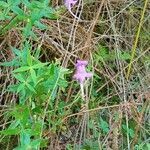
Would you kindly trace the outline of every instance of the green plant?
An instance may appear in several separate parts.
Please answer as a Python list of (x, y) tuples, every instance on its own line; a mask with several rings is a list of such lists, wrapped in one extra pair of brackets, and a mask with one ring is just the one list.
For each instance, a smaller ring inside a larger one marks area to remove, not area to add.
[[(12, 74), (16, 80), (16, 84), (9, 86), (8, 90), (17, 94), (18, 94), (19, 104), (14, 107), (9, 113), (8, 118), (14, 118), (10, 126), (5, 130), (1, 131), (1, 134), (6, 135), (4, 136), (11, 135), (20, 135), (20, 147), (16, 149), (26, 149), (30, 147), (36, 149), (40, 144), (42, 140), (40, 136), (42, 131), (46, 129), (46, 126), (51, 126), (51, 131), (55, 133), (57, 129), (62, 126), (62, 120), (68, 111), (64, 112), (64, 103), (60, 101), (61, 102), (56, 101), (58, 87), (62, 90), (67, 87), (67, 82), (65, 78), (66, 74), (69, 74), (68, 69), (62, 68), (59, 64), (53, 63), (43, 63), (39, 61), (37, 57), (31, 54), (31, 50), (30, 45), (26, 43), (24, 48), (22, 51), (15, 49), (12, 50), (16, 56), (11, 62), (5, 62), (1, 65), (8, 66), (16, 66), (17, 68), (13, 70)], [(43, 111), (47, 104), (47, 100), (49, 100), (48, 106), (48, 110), (51, 110), (48, 114), (46, 109), (46, 123), (43, 119), (43, 115), (45, 115)], [(43, 127), (44, 124), (44, 129)]]
[(35, 0), (31, 1), (25, 0), (8, 0), (7, 2), (1, 1), (0, 2), (0, 7), (1, 5), (0, 11), (1, 13), (0, 20), (6, 21), (9, 23), (5, 23), (0, 29), (0, 34), (6, 34), (4, 33), (12, 28), (17, 27), (20, 23), (22, 27), (20, 28), (22, 31), (25, 38), (32, 36), (34, 39), (36, 36), (33, 31), (33, 27), (37, 27), (38, 29), (43, 30), (49, 28), (51, 28), (42, 22), (41, 19), (47, 18), (48, 19), (55, 19), (59, 18), (59, 16), (62, 10), (62, 8), (57, 9), (57, 10), (49, 6), (49, 0), (43, 0), (39, 1)]
[[(105, 0), (100, 1), (96, 0), (70, 0), (66, 1), (50, 0), (0, 0), (0, 86), (0, 148), (8, 150), (27, 150), (31, 149), (35, 150), (42, 149), (90, 150), (125, 149), (146, 150), (150, 149), (149, 140), (149, 67), (150, 62), (149, 55), (149, 40), (150, 22), (149, 17), (148, 0), (144, 1), (109, 1), (105, 3)], [(90, 62), (86, 69), (87, 61)], [(84, 80), (93, 76), (90, 80)], [(73, 78), (80, 82), (74, 82)], [(139, 23), (139, 29), (136, 28)], [(71, 74), (70, 70), (74, 71)], [(92, 74), (89, 73), (92, 69)]]

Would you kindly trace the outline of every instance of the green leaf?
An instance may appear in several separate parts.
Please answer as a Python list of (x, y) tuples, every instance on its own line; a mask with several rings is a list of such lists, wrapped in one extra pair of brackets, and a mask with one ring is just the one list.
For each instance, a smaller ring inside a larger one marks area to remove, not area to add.
[(18, 67), (20, 65), (17, 59), (13, 59), (12, 61), (0, 63), (0, 66), (4, 66), (9, 67), (14, 66)]
[(131, 56), (128, 52), (124, 52), (120, 55), (120, 59), (123, 60), (130, 60)]
[(41, 139), (36, 139), (38, 140), (33, 140), (30, 145), (33, 149), (37, 149), (40, 145), (41, 141)]
[(22, 76), (21, 74), (13, 74), (14, 77), (21, 82), (25, 82), (25, 80)]
[(15, 17), (13, 18), (12, 16), (11, 20), (12, 21), (8, 24), (1, 30), (0, 31), (1, 34), (5, 34), (4, 33), (12, 28), (14, 28), (18, 23), (19, 22), (21, 21), (18, 19), (18, 16)]
[(130, 137), (133, 138), (135, 133), (134, 134), (134, 130), (130, 128), (127, 128), (127, 126), (123, 124), (122, 126), (124, 130), (127, 134), (129, 134)]
[(15, 120), (10, 124), (9, 129), (16, 129), (17, 127), (20, 123), (20, 121), (19, 120)]
[(14, 150), (30, 150), (26, 148), (28, 147), (27, 146), (19, 146), (13, 149)]
[(17, 93), (19, 93), (21, 91), (25, 88), (25, 84), (21, 84), (18, 86)]
[(11, 135), (15, 135), (19, 134), (20, 130), (21, 129), (15, 128), (17, 129), (8, 129), (0, 131), (0, 133), (6, 136)]
[(35, 70), (31, 69), (30, 70), (31, 76), (34, 83), (36, 86), (37, 80), (36, 74)]
[(40, 47), (40, 45), (39, 45), (35, 52), (34, 57), (35, 59), (39, 59), (41, 50)]
[(25, 16), (24, 11), (17, 6), (14, 6), (10, 9), (16, 14), (17, 14), (20, 19), (25, 19)]
[(36, 92), (32, 86), (30, 84), (26, 83), (26, 85), (29, 89), (31, 91), (35, 93), (36, 93)]
[(25, 38), (31, 35), (32, 29), (32, 25), (30, 21), (29, 21), (23, 29), (23, 34)]
[(30, 50), (27, 46), (27, 62), (29, 66), (32, 66), (32, 57), (30, 53)]
[(34, 10), (31, 15), (30, 20), (31, 24), (33, 25), (35, 22), (40, 20), (40, 19), (44, 16), (40, 14), (40, 10), (38, 9), (34, 9)]
[(14, 54), (17, 54), (15, 55), (21, 57), (22, 56), (21, 53), (22, 55), (21, 51), (13, 47), (11, 48)]
[(10, 111), (11, 116), (15, 118), (15, 120), (18, 120), (22, 126), (26, 126), (29, 121), (30, 114), (30, 110), (29, 110), (28, 106), (24, 105), (18, 105), (14, 106), (11, 112)]
[(64, 87), (64, 88), (68, 86), (68, 82), (66, 81), (67, 80), (59, 79), (58, 84), (60, 87)]
[(23, 0), (22, 3), (28, 8), (30, 8), (31, 3), (27, 0)]
[(12, 0), (8, 0), (6, 1), (10, 4), (8, 5), (14, 5), (12, 6), (19, 5), (21, 2), (21, 0), (14, 0), (16, 1)]
[(20, 90), (19, 96), (19, 100), (20, 104), (24, 104), (27, 99), (26, 91), (25, 87), (21, 92)]
[(101, 118), (100, 119), (100, 124), (99, 122), (100, 127), (103, 131), (104, 133), (108, 133), (109, 131), (109, 127), (108, 123)]
[(16, 85), (12, 85), (8, 86), (8, 87), (7, 91), (16, 92), (18, 88), (18, 86), (21, 84), (14, 84)]
[(7, 8), (8, 6), (8, 4), (6, 2), (2, 1), (0, 1), (0, 7)]
[(149, 150), (150, 148), (150, 143), (147, 143), (146, 145)]
[(13, 71), (14, 73), (27, 71), (31, 69), (32, 68), (28, 66), (25, 66), (18, 68)]
[(36, 69), (41, 68), (46, 65), (50, 63), (38, 63), (40, 64), (36, 64), (31, 67), (34, 69)]
[(35, 21), (35, 23), (34, 23), (36, 27), (37, 27), (42, 30), (48, 29), (48, 27), (44, 24), (43, 24), (39, 21)]
[(21, 146), (26, 146), (30, 145), (30, 134), (28, 130), (23, 130), (21, 133), (20, 138)]
[[(40, 136), (42, 127), (42, 122), (39, 121), (33, 124), (35, 125), (33, 126), (31, 131), (31, 135), (36, 136)], [(40, 108), (36, 107), (35, 109), (38, 109), (35, 111), (41, 113)]]

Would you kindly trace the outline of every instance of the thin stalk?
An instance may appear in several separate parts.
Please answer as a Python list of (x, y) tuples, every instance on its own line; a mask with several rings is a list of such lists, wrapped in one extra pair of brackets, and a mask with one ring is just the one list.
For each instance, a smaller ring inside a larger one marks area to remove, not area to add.
[(81, 95), (84, 102), (85, 102), (85, 98), (84, 89), (83, 83), (80, 83)]
[(145, 2), (143, 10), (141, 14), (141, 17), (138, 29), (135, 40), (135, 42), (132, 48), (131, 53), (132, 51), (131, 58), (127, 72), (127, 73), (126, 77), (128, 81), (130, 74), (133, 60), (135, 55), (136, 49), (137, 46), (140, 33), (143, 22), (144, 16), (148, 2), (148, 0), (145, 0)]

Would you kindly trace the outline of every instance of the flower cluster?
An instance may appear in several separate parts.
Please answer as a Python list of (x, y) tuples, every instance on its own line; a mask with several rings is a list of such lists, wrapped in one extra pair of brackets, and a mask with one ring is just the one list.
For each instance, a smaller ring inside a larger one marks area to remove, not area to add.
[(86, 72), (86, 68), (85, 67), (87, 66), (88, 62), (86, 61), (81, 60), (77, 60), (76, 67), (76, 72), (73, 77), (73, 78), (80, 82), (82, 84), (83, 84), (86, 78), (91, 78), (92, 77), (92, 73), (90, 73)]

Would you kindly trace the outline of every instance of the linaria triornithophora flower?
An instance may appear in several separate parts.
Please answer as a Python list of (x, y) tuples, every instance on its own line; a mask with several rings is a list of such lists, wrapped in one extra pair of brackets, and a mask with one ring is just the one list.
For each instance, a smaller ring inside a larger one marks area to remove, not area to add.
[(76, 72), (73, 77), (75, 79), (81, 83), (82, 85), (83, 83), (84, 82), (86, 78), (91, 78), (92, 77), (92, 73), (90, 73), (86, 72), (86, 68), (85, 67), (87, 66), (88, 62), (86, 61), (81, 60), (77, 60), (77, 62), (75, 66), (76, 66)]

